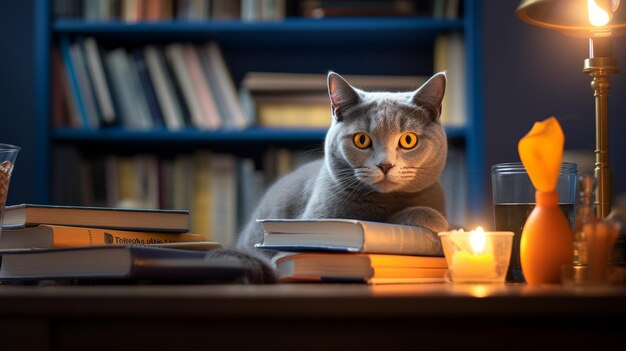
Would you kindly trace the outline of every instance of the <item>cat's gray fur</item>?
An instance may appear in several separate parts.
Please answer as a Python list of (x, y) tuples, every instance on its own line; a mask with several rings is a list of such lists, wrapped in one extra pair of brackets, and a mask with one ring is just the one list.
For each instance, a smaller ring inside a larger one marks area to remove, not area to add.
[[(429, 228), (432, 232), (425, 231), (424, 254), (441, 254), (441, 244), (435, 233), (447, 229), (448, 224), (445, 218), (444, 196), (439, 177), (444, 166), (447, 152), (447, 140), (439, 118), (446, 82), (445, 74), (439, 72), (415, 91), (398, 93), (386, 92), (366, 92), (353, 87), (338, 74), (330, 71), (328, 78), (332, 122), (325, 139), (325, 158), (305, 165), (277, 181), (265, 194), (250, 221), (241, 234), (237, 248), (258, 255), (259, 251), (268, 259), (276, 256), (276, 252), (254, 249), (254, 245), (263, 241), (262, 225), (256, 222), (256, 218), (349, 218), (420, 226)], [(407, 150), (399, 146), (399, 137), (408, 130), (419, 135), (419, 141), (414, 148)], [(365, 150), (355, 147), (353, 136), (358, 132), (366, 132), (371, 138), (371, 146)]]

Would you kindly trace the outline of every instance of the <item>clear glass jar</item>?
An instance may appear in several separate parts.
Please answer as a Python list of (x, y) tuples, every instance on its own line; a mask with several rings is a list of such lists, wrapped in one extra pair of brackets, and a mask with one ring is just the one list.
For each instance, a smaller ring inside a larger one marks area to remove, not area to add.
[[(514, 232), (513, 246), (509, 268), (506, 279), (507, 282), (525, 282), (522, 270), (520, 256), (520, 250), (521, 234), (527, 218), (535, 205), (535, 189), (522, 163), (517, 161), (516, 163), (502, 163), (493, 165), (491, 175), (495, 225), (495, 231), (510, 231)], [(556, 190), (559, 194), (559, 205), (568, 219), (572, 228), (575, 222), (575, 212), (577, 181), (577, 165), (573, 163), (562, 163)]]

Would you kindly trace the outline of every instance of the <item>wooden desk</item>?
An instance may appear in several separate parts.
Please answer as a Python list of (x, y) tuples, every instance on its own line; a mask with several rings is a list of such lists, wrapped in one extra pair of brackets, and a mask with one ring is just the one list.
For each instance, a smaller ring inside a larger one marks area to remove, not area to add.
[(267, 345), (262, 348), (298, 350), (319, 349), (372, 349), (409, 348), (413, 349), (478, 347), (492, 349), (536, 349), (540, 346), (559, 350), (587, 348), (597, 350), (623, 344), (626, 333), (626, 287), (584, 288), (553, 286), (533, 288), (523, 284), (507, 285), (461, 285), (439, 284), (400, 285), (284, 284), (271, 286), (217, 285), (167, 286), (0, 286), (0, 350), (115, 350), (250, 349), (255, 345)]

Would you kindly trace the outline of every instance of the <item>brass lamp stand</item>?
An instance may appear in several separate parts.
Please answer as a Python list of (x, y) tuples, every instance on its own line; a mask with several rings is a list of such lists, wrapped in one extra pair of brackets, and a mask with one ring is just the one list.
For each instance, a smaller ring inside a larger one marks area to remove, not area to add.
[(584, 72), (592, 76), (591, 87), (594, 91), (595, 101), (595, 124), (596, 128), (595, 171), (598, 186), (595, 204), (598, 217), (603, 218), (607, 216), (611, 210), (611, 185), (609, 163), (608, 123), (608, 93), (610, 88), (609, 75), (613, 74), (618, 72), (617, 60), (612, 57), (612, 44), (611, 37), (616, 36), (626, 35), (626, 4), (621, 0), (522, 0), (517, 10), (518, 16), (523, 20), (533, 25), (558, 31), (571, 36), (589, 38), (590, 57), (584, 61)]
[(594, 171), (598, 186), (596, 193), (596, 212), (599, 218), (604, 218), (611, 212), (611, 184), (609, 164), (608, 123), (608, 94), (610, 87), (609, 75), (619, 71), (616, 59), (612, 58), (611, 38), (607, 37), (600, 37), (589, 39), (590, 51), (590, 57), (584, 60), (584, 72), (592, 76), (591, 87), (594, 91), (595, 103), (595, 124), (596, 130), (595, 169)]

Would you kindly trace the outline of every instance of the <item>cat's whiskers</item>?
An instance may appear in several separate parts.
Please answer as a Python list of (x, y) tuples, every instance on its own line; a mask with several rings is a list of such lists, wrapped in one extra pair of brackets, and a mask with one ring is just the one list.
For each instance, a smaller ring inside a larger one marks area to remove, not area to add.
[(359, 181), (356, 185), (356, 186), (343, 200), (338, 208), (343, 208), (344, 206), (350, 198), (354, 195), (359, 195), (359, 192), (365, 187), (364, 183), (360, 182)]

